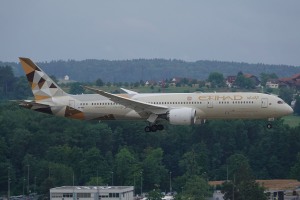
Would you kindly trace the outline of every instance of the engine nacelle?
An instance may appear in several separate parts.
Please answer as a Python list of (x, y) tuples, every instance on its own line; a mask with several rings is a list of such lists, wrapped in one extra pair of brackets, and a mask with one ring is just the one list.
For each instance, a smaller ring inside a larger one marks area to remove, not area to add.
[(192, 108), (175, 108), (177, 109), (173, 109), (168, 112), (167, 118), (170, 123), (170, 124), (175, 125), (191, 125), (195, 124), (196, 120), (196, 110)]

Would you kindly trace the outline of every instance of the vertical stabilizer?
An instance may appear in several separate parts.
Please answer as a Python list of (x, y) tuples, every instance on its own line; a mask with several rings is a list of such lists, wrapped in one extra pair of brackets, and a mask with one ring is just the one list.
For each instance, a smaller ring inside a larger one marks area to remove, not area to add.
[(67, 95), (51, 78), (34, 63), (28, 58), (22, 58), (20, 57), (19, 59), (24, 70), (29, 83), (36, 101), (49, 100), (53, 97), (63, 96)]

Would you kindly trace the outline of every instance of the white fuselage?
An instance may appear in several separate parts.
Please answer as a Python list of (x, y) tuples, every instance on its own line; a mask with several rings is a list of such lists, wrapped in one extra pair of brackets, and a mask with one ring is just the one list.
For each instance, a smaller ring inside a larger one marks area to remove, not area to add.
[[(196, 116), (198, 120), (207, 119), (261, 119), (276, 118), (290, 114), (293, 112), (292, 108), (281, 99), (273, 95), (258, 93), (148, 93), (146, 94), (122, 95), (128, 98), (155, 105), (160, 105), (169, 107), (170, 109), (179, 108), (194, 108), (196, 111)], [(139, 114), (134, 110), (113, 102), (107, 98), (97, 94), (84, 94), (82, 95), (73, 95), (55, 98), (52, 99), (57, 106), (62, 105), (67, 105), (84, 113), (84, 119), (88, 120), (92, 119), (107, 120), (113, 119), (118, 120), (143, 120), (148, 119)], [(107, 116), (114, 116), (112, 118)], [(58, 111), (57, 115), (60, 115)]]

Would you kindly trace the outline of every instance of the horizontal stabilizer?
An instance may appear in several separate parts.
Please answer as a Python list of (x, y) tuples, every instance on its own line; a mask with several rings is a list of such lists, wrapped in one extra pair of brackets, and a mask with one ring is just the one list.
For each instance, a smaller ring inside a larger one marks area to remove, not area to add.
[(11, 102), (15, 102), (19, 104), (19, 106), (27, 108), (37, 107), (41, 108), (45, 108), (49, 107), (49, 104), (46, 104), (38, 103), (33, 100), (11, 100)]

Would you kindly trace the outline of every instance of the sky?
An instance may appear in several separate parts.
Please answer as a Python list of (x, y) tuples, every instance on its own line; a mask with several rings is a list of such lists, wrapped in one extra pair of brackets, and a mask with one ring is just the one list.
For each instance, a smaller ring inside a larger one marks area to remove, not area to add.
[(0, 61), (9, 62), (18, 62), (18, 57), (29, 57), (38, 62), (57, 60), (69, 60), (100, 59), (117, 60), (147, 58), (180, 59), (186, 61), (209, 60), (246, 62), (251, 63), (282, 64), (300, 66), (300, 0), (246, 0), (242, 1), (236, 0), (150, 0), (84, 0), (1, 0), (0, 5)]

